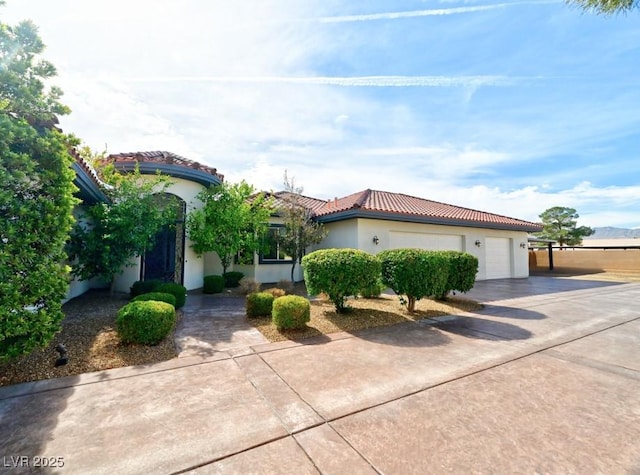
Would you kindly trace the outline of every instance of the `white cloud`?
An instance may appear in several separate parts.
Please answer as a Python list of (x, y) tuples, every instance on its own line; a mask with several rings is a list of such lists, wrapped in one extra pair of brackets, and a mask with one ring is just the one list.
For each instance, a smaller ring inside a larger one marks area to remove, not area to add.
[(534, 0), (532, 1), (516, 1), (508, 3), (500, 3), (484, 5), (468, 6), (433, 9), (428, 9), (367, 14), (320, 17), (311, 19), (311, 21), (316, 21), (322, 23), (340, 23), (370, 21), (390, 20), (436, 16), (454, 15), (472, 13), (506, 8), (519, 5), (553, 3), (559, 0)]

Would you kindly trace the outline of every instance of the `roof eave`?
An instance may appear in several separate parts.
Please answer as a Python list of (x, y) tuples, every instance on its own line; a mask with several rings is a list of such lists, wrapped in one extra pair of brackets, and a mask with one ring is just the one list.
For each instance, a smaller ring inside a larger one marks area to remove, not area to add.
[(448, 225), (453, 226), (478, 228), (502, 230), (532, 232), (538, 232), (543, 228), (534, 225), (522, 224), (506, 224), (465, 220), (405, 214), (357, 209), (346, 210), (316, 217), (317, 222), (327, 223), (357, 218), (362, 218), (426, 224)]
[(105, 194), (100, 188), (93, 178), (89, 176), (87, 172), (78, 162), (74, 162), (72, 165), (75, 175), (74, 183), (79, 189), (78, 195), (84, 204), (104, 203), (109, 201), (108, 197)]
[(180, 178), (198, 183), (204, 186), (212, 186), (219, 185), (223, 182), (220, 178), (204, 171), (183, 166), (152, 162), (120, 161), (116, 161), (114, 165), (116, 169), (129, 172), (134, 171), (137, 165), (141, 174), (154, 174), (158, 172), (176, 178)]

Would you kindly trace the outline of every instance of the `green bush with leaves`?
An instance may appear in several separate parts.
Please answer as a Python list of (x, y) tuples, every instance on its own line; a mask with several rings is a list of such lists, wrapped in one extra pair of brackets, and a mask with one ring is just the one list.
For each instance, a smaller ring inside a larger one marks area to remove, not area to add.
[(150, 293), (141, 294), (133, 298), (130, 302), (145, 301), (159, 301), (169, 303), (175, 307), (176, 299), (174, 295), (169, 293), (163, 292), (148, 292)]
[(382, 251), (378, 256), (381, 262), (382, 282), (398, 295), (402, 304), (406, 305), (409, 313), (415, 312), (415, 302), (425, 297), (440, 296), (446, 291), (449, 271), (449, 264), (447, 259), (441, 252), (416, 249), (393, 249)]
[(208, 294), (221, 293), (224, 289), (225, 281), (222, 275), (209, 275), (204, 277), (203, 282), (203, 293)]
[(378, 281), (373, 285), (360, 290), (360, 296), (366, 299), (373, 299), (379, 297), (383, 290), (388, 287), (382, 283), (382, 279), (378, 277)]
[(272, 316), (272, 323), (279, 329), (300, 329), (305, 327), (306, 323), (310, 321), (310, 302), (304, 297), (292, 295), (276, 298), (273, 303)]
[(348, 296), (356, 296), (364, 289), (375, 286), (380, 276), (380, 262), (376, 256), (357, 249), (323, 249), (311, 253), (302, 258), (302, 263), (307, 290), (312, 296), (324, 292), (334, 304), (338, 313), (343, 313), (349, 310), (345, 303)]
[(186, 287), (176, 283), (170, 282), (168, 283), (164, 283), (159, 286), (154, 290), (157, 292), (164, 292), (169, 293), (175, 296), (176, 300), (175, 308), (179, 308), (183, 307), (186, 301)]
[(174, 326), (176, 321), (175, 310), (174, 306), (168, 303), (150, 300), (152, 301), (143, 301), (131, 302), (120, 309), (117, 314), (116, 321), (116, 329), (123, 343), (137, 343), (149, 345), (156, 345), (168, 335)]
[(246, 301), (246, 308), (247, 316), (250, 317), (269, 316), (272, 312), (272, 306), (275, 299), (271, 293), (267, 292), (256, 292), (248, 295)]
[(163, 281), (153, 279), (153, 280), (138, 281), (134, 282), (130, 288), (130, 295), (132, 298), (140, 295), (155, 291), (159, 286), (163, 284)]
[(225, 287), (230, 288), (235, 288), (239, 286), (240, 281), (245, 275), (241, 272), (235, 271), (231, 271), (223, 274), (224, 281)]
[(467, 292), (473, 288), (478, 270), (478, 258), (468, 253), (457, 251), (439, 251), (447, 260), (449, 269), (448, 274), (446, 288), (439, 298), (444, 299), (448, 293), (452, 291)]

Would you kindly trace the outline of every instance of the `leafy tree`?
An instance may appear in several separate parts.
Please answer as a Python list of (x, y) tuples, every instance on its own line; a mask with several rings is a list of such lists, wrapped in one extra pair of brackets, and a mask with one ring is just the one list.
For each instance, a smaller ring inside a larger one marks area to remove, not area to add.
[(548, 209), (539, 215), (543, 224), (543, 231), (535, 234), (541, 238), (554, 240), (558, 242), (560, 246), (568, 245), (571, 246), (580, 245), (583, 237), (592, 235), (594, 231), (592, 228), (584, 226), (577, 227), (577, 220), (579, 217), (575, 209), (567, 207), (560, 207), (556, 206)]
[(0, 22), (0, 361), (29, 352), (36, 347), (46, 345), (60, 329), (62, 317), (61, 302), (67, 291), (69, 270), (65, 263), (64, 245), (73, 222), (72, 209), (76, 202), (72, 158), (68, 151), (76, 142), (75, 138), (62, 134), (51, 126), (57, 122), (57, 115), (69, 111), (59, 100), (61, 93), (60, 89), (45, 90), (44, 81), (56, 76), (55, 67), (40, 58), (44, 46), (37, 33), (36, 27), (31, 22), (23, 22), (14, 27)]
[(216, 252), (221, 260), (224, 275), (232, 262), (234, 257), (240, 251), (255, 253), (261, 248), (262, 239), (268, 228), (268, 221), (273, 209), (272, 201), (262, 193), (254, 194), (255, 190), (252, 186), (243, 181), (236, 184), (225, 183), (205, 189), (198, 194), (197, 199), (202, 202), (203, 206), (194, 210), (187, 216), (186, 225), (187, 233), (192, 242), (192, 247), (198, 255), (208, 252)]
[(312, 213), (302, 202), (302, 196), (303, 188), (295, 186), (294, 178), (289, 179), (285, 170), (284, 182), (285, 192), (281, 199), (284, 204), (277, 210), (283, 219), (284, 228), (280, 229), (277, 239), (281, 248), (286, 254), (292, 258), (291, 277), (291, 281), (294, 282), (294, 272), (296, 264), (300, 262), (306, 251), (309, 246), (320, 243), (326, 236), (328, 232), (325, 230), (323, 225), (312, 220)]
[(605, 14), (611, 14), (629, 11), (640, 6), (639, 0), (567, 0), (568, 3), (575, 4), (587, 11)]
[(171, 196), (164, 194), (171, 183), (167, 177), (159, 174), (151, 177), (141, 175), (139, 170), (125, 174), (118, 173), (112, 165), (106, 165), (99, 171), (103, 180), (108, 186), (104, 190), (110, 202), (93, 204), (85, 209), (85, 219), (74, 227), (68, 249), (70, 259), (77, 259), (73, 266), (73, 274), (82, 279), (100, 277), (109, 282), (111, 292), (113, 293), (116, 275), (120, 273), (123, 267), (133, 265), (132, 258), (140, 256), (153, 247), (156, 235), (166, 226), (174, 224), (177, 214), (177, 203)]

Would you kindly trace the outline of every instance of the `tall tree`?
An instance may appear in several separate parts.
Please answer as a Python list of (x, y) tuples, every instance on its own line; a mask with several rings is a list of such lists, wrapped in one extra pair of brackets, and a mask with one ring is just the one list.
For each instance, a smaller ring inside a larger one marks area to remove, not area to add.
[(638, 8), (640, 5), (640, 0), (566, 0), (568, 3), (577, 5), (587, 11), (589, 11), (604, 14), (611, 14), (631, 11), (634, 8)]
[(225, 183), (205, 189), (197, 195), (197, 199), (202, 203), (202, 207), (195, 209), (188, 214), (186, 222), (187, 233), (192, 242), (192, 247), (198, 256), (208, 252), (216, 252), (220, 259), (225, 274), (239, 251), (254, 253), (260, 249), (262, 239), (268, 228), (268, 222), (273, 210), (272, 201), (262, 193), (256, 195), (252, 186), (243, 181), (236, 184)]
[(69, 149), (78, 142), (72, 137), (62, 134), (52, 126), (58, 121), (57, 114), (67, 113), (69, 109), (58, 101), (62, 93), (58, 88), (45, 89), (45, 82), (56, 75), (54, 66), (40, 58), (44, 45), (38, 35), (36, 27), (30, 22), (23, 22), (13, 27), (0, 22), (0, 360), (30, 352), (36, 347), (46, 345), (59, 330), (63, 316), (61, 302), (67, 291), (69, 270), (65, 263), (64, 245), (73, 222), (72, 210), (76, 200), (73, 195), (76, 190)]
[(284, 181), (285, 193), (281, 198), (283, 205), (277, 210), (283, 220), (284, 228), (280, 229), (277, 238), (280, 247), (286, 254), (292, 258), (291, 281), (294, 282), (294, 273), (296, 264), (300, 262), (309, 246), (320, 243), (326, 236), (328, 232), (321, 223), (313, 221), (311, 211), (302, 202), (303, 187), (296, 187), (294, 177), (289, 178), (285, 170)]
[[(68, 249), (70, 258), (75, 260), (73, 267), (73, 274), (82, 279), (100, 277), (109, 283), (111, 292), (114, 291), (115, 278), (125, 266), (133, 265), (132, 258), (141, 256), (154, 245), (156, 236), (165, 226), (174, 224), (177, 214), (177, 202), (165, 193), (171, 182), (167, 177), (159, 174), (152, 176), (140, 174), (138, 169), (131, 173), (118, 173), (110, 163), (98, 169), (100, 176), (107, 185), (104, 190), (110, 202), (95, 204), (86, 208), (84, 219), (74, 227)], [(89, 160), (99, 164), (100, 160)]]
[(584, 226), (577, 227), (577, 220), (579, 217), (575, 209), (567, 207), (560, 207), (556, 206), (548, 209), (539, 215), (543, 224), (543, 231), (535, 234), (544, 239), (551, 239), (557, 241), (560, 246), (567, 245), (572, 246), (581, 244), (583, 237), (592, 235), (594, 231), (592, 228)]

